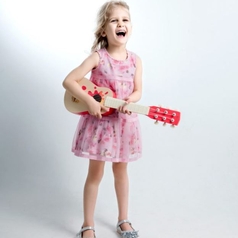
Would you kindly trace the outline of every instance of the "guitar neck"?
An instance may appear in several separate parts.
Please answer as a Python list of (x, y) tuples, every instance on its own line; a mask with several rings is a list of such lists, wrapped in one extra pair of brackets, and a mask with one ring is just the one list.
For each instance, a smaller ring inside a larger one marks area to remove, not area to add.
[[(125, 101), (120, 99), (115, 98), (107, 96), (105, 99), (104, 104), (104, 106), (111, 108), (117, 109), (118, 108), (121, 106), (125, 105)], [(144, 106), (133, 103), (129, 103), (127, 106), (127, 109), (132, 112), (140, 114), (147, 115), (149, 114), (149, 108), (148, 106)]]

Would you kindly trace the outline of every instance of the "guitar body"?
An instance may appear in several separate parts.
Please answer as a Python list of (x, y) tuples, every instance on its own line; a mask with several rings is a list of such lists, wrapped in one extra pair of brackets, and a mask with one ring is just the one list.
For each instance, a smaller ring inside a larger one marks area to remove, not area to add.
[[(103, 87), (99, 87), (97, 86), (89, 80), (85, 78), (81, 79), (83, 80), (78, 81), (78, 82), (82, 89), (83, 90), (93, 97), (99, 102), (103, 105), (106, 96), (115, 97), (115, 93), (111, 90), (109, 88)], [(67, 91), (66, 90), (64, 98), (64, 102), (66, 109), (72, 113), (80, 115), (83, 115), (88, 114), (88, 108), (86, 103), (78, 99), (77, 99), (73, 96)], [(103, 116), (106, 116), (112, 114), (115, 110), (116, 109), (110, 108), (108, 112), (102, 113)]]

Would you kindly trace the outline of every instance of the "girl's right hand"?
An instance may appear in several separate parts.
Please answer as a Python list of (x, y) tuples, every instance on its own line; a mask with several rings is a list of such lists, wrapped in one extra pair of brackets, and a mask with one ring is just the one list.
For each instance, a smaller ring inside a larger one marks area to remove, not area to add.
[(109, 111), (107, 110), (109, 109), (104, 106), (100, 104), (100, 103), (93, 99), (94, 100), (91, 100), (87, 103), (88, 107), (88, 111), (90, 115), (94, 116), (99, 119), (103, 118), (102, 117), (102, 113)]

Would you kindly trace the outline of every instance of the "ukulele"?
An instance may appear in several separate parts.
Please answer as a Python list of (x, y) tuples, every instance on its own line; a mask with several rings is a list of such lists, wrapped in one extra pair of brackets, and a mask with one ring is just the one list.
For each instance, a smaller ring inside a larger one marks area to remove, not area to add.
[[(82, 89), (85, 91), (97, 101), (103, 105), (109, 108), (109, 111), (102, 113), (102, 116), (106, 116), (112, 114), (115, 110), (121, 106), (125, 105), (125, 100), (117, 99), (115, 93), (111, 89), (104, 87), (99, 87), (89, 80), (84, 78), (78, 82)], [(160, 121), (164, 123), (164, 125), (169, 124), (173, 126), (178, 126), (180, 119), (180, 112), (173, 110), (161, 107), (162, 106), (147, 106), (139, 105), (135, 103), (130, 103), (126, 106), (129, 111), (139, 114), (145, 115), (152, 119), (154, 119), (156, 124)], [(64, 97), (64, 102), (66, 109), (70, 112), (75, 114), (82, 115), (88, 114), (88, 109), (86, 103), (72, 96), (66, 89)]]

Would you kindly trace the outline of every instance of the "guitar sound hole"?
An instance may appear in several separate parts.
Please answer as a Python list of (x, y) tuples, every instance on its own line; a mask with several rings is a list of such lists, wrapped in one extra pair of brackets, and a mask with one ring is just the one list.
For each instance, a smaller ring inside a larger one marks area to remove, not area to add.
[(97, 102), (101, 102), (102, 98), (99, 94), (94, 95), (93, 97)]

